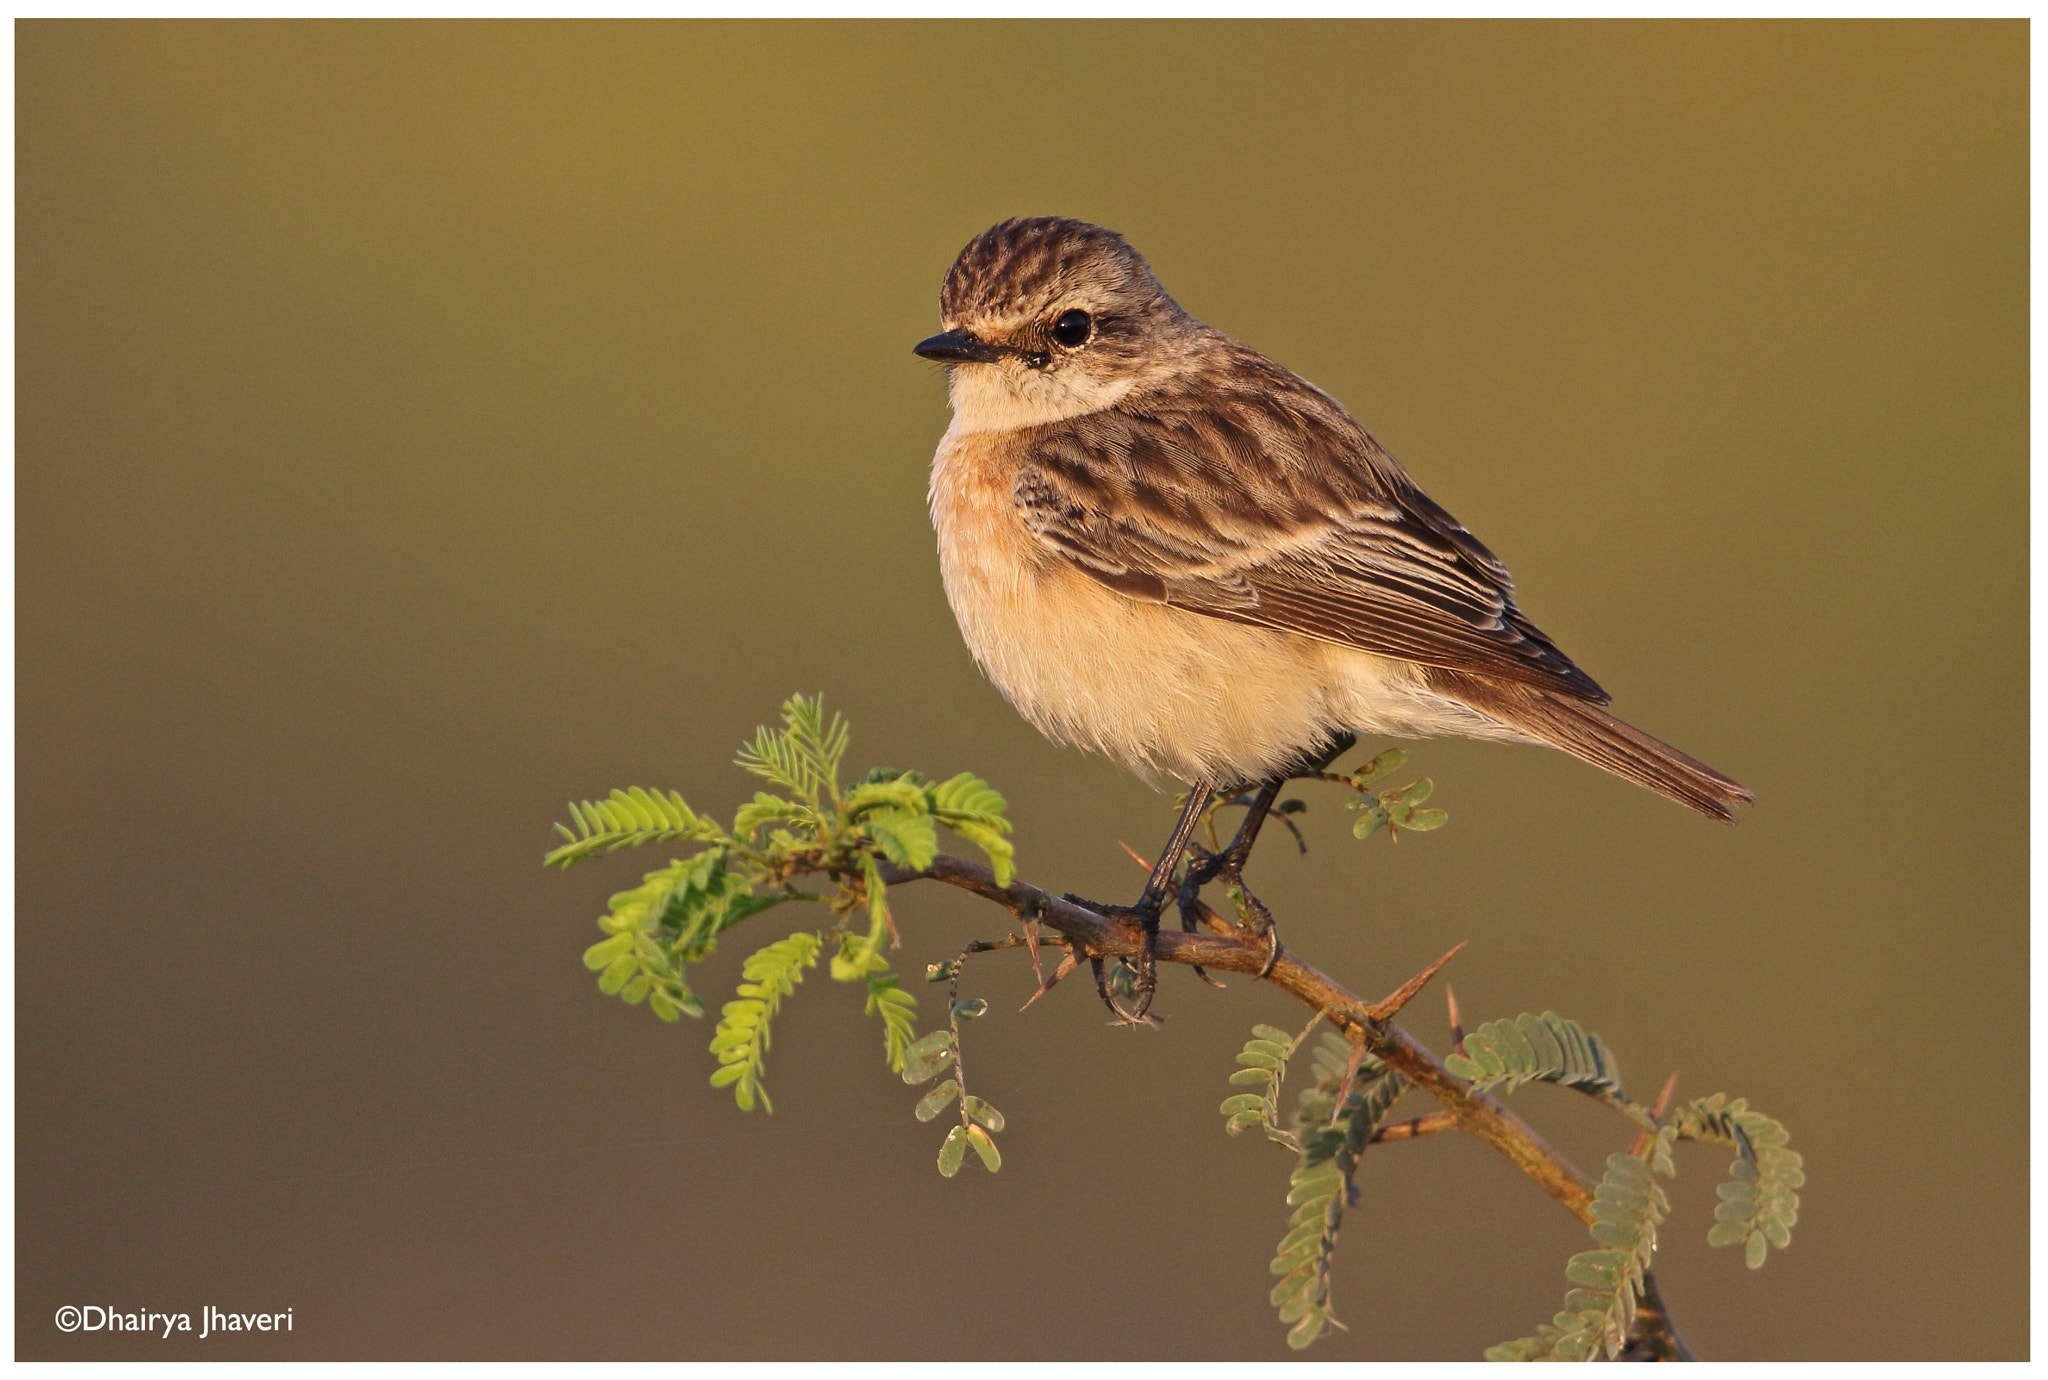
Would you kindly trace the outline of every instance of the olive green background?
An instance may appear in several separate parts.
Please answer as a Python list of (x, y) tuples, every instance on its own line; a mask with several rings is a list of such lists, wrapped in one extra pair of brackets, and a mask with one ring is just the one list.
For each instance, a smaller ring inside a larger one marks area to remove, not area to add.
[[(1170, 803), (1103, 762), (1046, 745), (974, 670), (944, 605), (924, 502), (927, 459), (946, 421), (941, 371), (912, 357), (960, 245), (1007, 215), (1066, 213), (1125, 231), (1183, 305), (1332, 391), (1516, 572), (1525, 609), (1615, 695), (1617, 711), (1753, 786), (1758, 806), (1726, 829), (1553, 752), (1457, 742), (1417, 746), (1450, 829), (1358, 845), (1332, 798), (1312, 796), (1305, 861), (1274, 840), (1253, 873), (1301, 953), (1366, 992), (1386, 991), (1461, 938), (1450, 977), (1471, 1020), (1555, 1007), (1605, 1036), (1637, 1092), (1741, 1093), (1790, 1124), (1811, 1176), (1795, 1246), (1756, 1275), (1703, 1243), (1725, 1151), (1685, 1154), (1659, 1271), (1687, 1340), (1715, 1358), (2012, 1358), (2026, 1353), (2025, 653), (2027, 33), (2023, 24), (197, 24), (28, 22), (18, 27), (18, 515), (17, 1348), (23, 1357), (1285, 1358), (1264, 1266), (1284, 1226), (1285, 1154), (1223, 1133), (1215, 1108), (1247, 1027), (1302, 1014), (1271, 989), (1165, 973), (1161, 1032), (1116, 1031), (1078, 983), (1018, 1016), (1030, 979), (1019, 954), (982, 960), (967, 983), (995, 1007), (970, 1033), (976, 1085), (1009, 1115), (1003, 1174), (946, 1181), (854, 993), (815, 973), (776, 1030), (770, 1119), (707, 1087), (709, 1024), (671, 1027), (599, 995), (578, 961), (605, 897), (673, 854), (642, 852), (554, 875), (537, 865), (564, 800), (639, 782), (726, 812), (751, 789), (731, 749), (793, 689), (820, 691), (855, 724), (853, 763), (983, 773), (1010, 797), (1027, 879), (1114, 898), (1141, 880), (1116, 843), (1156, 848)], [(1333, 1358), (1469, 1358), (1549, 1317), (1582, 1229), (1484, 1146), (1443, 1136), (1372, 1153), (1340, 1250)], [(295, 1311), (290, 1335), (200, 1342), (57, 1332), (57, 1306)], [(1005, 925), (966, 896), (901, 893), (907, 970)], [(1566, 1092), (1536, 1087), (1515, 1099), (1583, 1167), (1626, 1145), (1628, 1128)], [(700, 984), (721, 1001), (744, 954), (794, 923), (775, 911), (729, 939)], [(1412, 1008), (1412, 1029), (1442, 1047), (1441, 989)]]

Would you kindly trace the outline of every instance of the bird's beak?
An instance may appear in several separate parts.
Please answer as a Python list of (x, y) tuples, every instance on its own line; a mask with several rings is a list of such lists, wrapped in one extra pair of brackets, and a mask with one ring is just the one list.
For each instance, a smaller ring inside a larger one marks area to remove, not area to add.
[(914, 353), (923, 358), (949, 364), (973, 362), (985, 363), (998, 361), (1013, 352), (1009, 347), (984, 344), (965, 331), (949, 331), (923, 340), (914, 347)]

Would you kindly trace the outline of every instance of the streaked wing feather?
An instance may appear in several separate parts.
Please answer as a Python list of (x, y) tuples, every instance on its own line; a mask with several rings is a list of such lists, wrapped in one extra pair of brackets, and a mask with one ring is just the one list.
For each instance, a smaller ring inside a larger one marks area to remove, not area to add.
[(1200, 407), (1134, 403), (1033, 429), (1015, 484), (1020, 516), (1049, 551), (1119, 593), (1244, 623), (1278, 628), (1425, 664), (1499, 676), (1604, 703), (1607, 696), (1514, 607), (1512, 580), (1499, 560), (1411, 482), (1403, 470), (1332, 399), (1248, 350), (1233, 375), (1201, 391)]

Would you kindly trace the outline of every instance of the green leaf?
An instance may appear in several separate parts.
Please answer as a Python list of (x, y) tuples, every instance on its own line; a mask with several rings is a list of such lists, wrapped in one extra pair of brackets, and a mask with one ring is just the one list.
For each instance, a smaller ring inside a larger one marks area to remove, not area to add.
[(616, 995), (638, 969), (638, 958), (627, 953), (615, 959), (605, 968), (599, 979), (599, 989), (607, 995)]
[(722, 834), (714, 822), (700, 819), (676, 792), (650, 792), (638, 786), (614, 791), (601, 801), (571, 802), (568, 807), (575, 829), (557, 824), (556, 829), (567, 841), (544, 855), (543, 865), (567, 868), (582, 859), (648, 843), (681, 838), (715, 841)]
[(1439, 809), (1412, 810), (1401, 826), (1412, 832), (1427, 832), (1443, 827), (1448, 821), (1448, 815), (1446, 811)]
[(760, 1082), (771, 1040), (770, 1023), (782, 1001), (802, 980), (803, 970), (815, 964), (822, 942), (815, 933), (797, 932), (752, 954), (743, 962), (739, 999), (726, 1005), (710, 1048), (724, 1066), (712, 1075), (713, 1086), (733, 1086), (736, 1103), (744, 1110), (752, 1110), (757, 1094), (764, 1107), (772, 1113), (772, 1104)]
[(778, 731), (760, 727), (752, 744), (741, 747), (737, 762), (742, 768), (790, 790), (812, 805), (837, 792), (837, 772), (851, 735), (844, 722), (836, 713), (828, 724), (823, 715), (821, 700), (795, 695), (785, 702), (782, 711), (783, 728)]
[(938, 1030), (920, 1038), (906, 1048), (902, 1076), (905, 1082), (913, 1084), (927, 1080), (954, 1062), (956, 1055), (950, 1030)]
[(1014, 875), (1014, 848), (1005, 836), (1013, 828), (1005, 816), (1006, 802), (998, 792), (970, 773), (964, 773), (931, 788), (932, 809), (935, 816), (957, 835), (981, 848), (988, 857), (998, 885), (1008, 886)]
[(998, 886), (1008, 886), (1015, 877), (1015, 848), (999, 831), (978, 823), (947, 821), (947, 827), (961, 837), (981, 848), (988, 858)]
[(971, 1095), (965, 1098), (963, 1105), (969, 1117), (984, 1126), (992, 1133), (1001, 1133), (1006, 1123), (1005, 1119), (999, 1111), (979, 1097)]
[(1354, 837), (1362, 840), (1368, 838), (1381, 827), (1388, 823), (1388, 817), (1385, 812), (1377, 808), (1371, 808), (1361, 813), (1353, 826)]
[(1229, 1082), (1235, 1085), (1262, 1084), (1272, 1082), (1274, 1076), (1271, 1070), (1264, 1068), (1244, 1068), (1229, 1076)]
[(584, 952), (583, 961), (587, 968), (594, 971), (606, 968), (612, 961), (633, 949), (633, 936), (629, 934), (620, 934), (594, 944)]
[(911, 993), (901, 990), (897, 974), (884, 971), (870, 974), (865, 979), (869, 994), (864, 1014), (880, 1016), (883, 1020), (885, 1057), (892, 1071), (901, 1073), (905, 1066), (909, 1047), (916, 1038), (915, 1023), (917, 1000)]
[(963, 1163), (967, 1146), (966, 1129), (955, 1124), (948, 1132), (938, 1157), (939, 1172), (949, 1179), (957, 1174)]
[(1715, 1094), (1681, 1106), (1670, 1118), (1675, 1134), (1686, 1139), (1712, 1141), (1735, 1148), (1738, 1156), (1729, 1169), (1729, 1179), (1716, 1187), (1720, 1200), (1708, 1239), (1713, 1246), (1743, 1245), (1747, 1267), (1760, 1268), (1770, 1247), (1787, 1248), (1801, 1203), (1797, 1189), (1805, 1184), (1802, 1156), (1789, 1148), (1789, 1134), (1779, 1122), (1748, 1107), (1747, 1101)]
[(1537, 1017), (1526, 1013), (1512, 1021), (1490, 1021), (1465, 1035), (1464, 1054), (1446, 1060), (1446, 1069), (1473, 1082), (1477, 1091), (1512, 1091), (1532, 1080), (1557, 1083), (1589, 1093), (1647, 1121), (1647, 1115), (1621, 1090), (1616, 1061), (1599, 1037), (1552, 1011)]
[(937, 854), (937, 840), (933, 821), (930, 816), (897, 809), (881, 809), (868, 814), (862, 821), (863, 826), (887, 858), (901, 866), (920, 871), (930, 866)]
[(1004, 797), (984, 781), (970, 773), (964, 772), (931, 788), (934, 812), (944, 816), (953, 816), (1001, 826), (1006, 833), (1009, 823), (1005, 817), (1007, 803)]
[(984, 999), (974, 998), (955, 1004), (951, 1009), (952, 1019), (960, 1021), (976, 1019), (987, 1012), (988, 1004)]
[(733, 833), (742, 838), (750, 837), (761, 825), (778, 820), (795, 819), (809, 814), (792, 802), (764, 792), (757, 792), (751, 802), (740, 807), (735, 816)]
[(1258, 1110), (1263, 1106), (1264, 1098), (1256, 1094), (1237, 1094), (1225, 1099), (1219, 1109), (1220, 1113), (1227, 1116), (1240, 1112)]
[(1291, 1349), (1302, 1350), (1314, 1342), (1322, 1332), (1328, 1320), (1327, 1311), (1319, 1309), (1306, 1312), (1288, 1333), (1286, 1340)]
[(1361, 788), (1371, 785), (1398, 770), (1407, 762), (1409, 753), (1404, 749), (1394, 748), (1382, 752), (1355, 771), (1350, 778), (1354, 786)]
[(956, 1080), (949, 1079), (923, 1097), (915, 1107), (916, 1118), (921, 1121), (931, 1121), (950, 1104), (959, 1093), (959, 1085)]
[(967, 1141), (977, 1153), (987, 1172), (992, 1173), (999, 1171), (1001, 1164), (1001, 1156), (991, 1136), (981, 1125), (969, 1125), (966, 1129)]
[(926, 790), (914, 780), (898, 777), (884, 781), (864, 783), (849, 793), (842, 805), (842, 810), (849, 818), (856, 818), (867, 812), (882, 808), (917, 814), (929, 813), (930, 805)]

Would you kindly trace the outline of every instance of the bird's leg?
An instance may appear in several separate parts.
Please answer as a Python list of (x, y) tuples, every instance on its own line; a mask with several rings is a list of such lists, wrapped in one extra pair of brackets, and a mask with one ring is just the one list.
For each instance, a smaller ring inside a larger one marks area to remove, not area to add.
[[(1220, 852), (1204, 856), (1191, 864), (1181, 892), (1184, 898), (1191, 897), (1203, 885), (1219, 879), (1232, 889), (1240, 914), (1255, 934), (1268, 939), (1268, 955), (1259, 977), (1270, 976), (1281, 952), (1276, 923), (1267, 907), (1243, 885), (1242, 873), (1260, 831), (1287, 778), (1283, 776), (1268, 780), (1259, 790), (1231, 843)], [(1183, 915), (1187, 915), (1187, 900), (1182, 900)]]
[(1133, 994), (1139, 1004), (1134, 1011), (1122, 1007), (1107, 986), (1098, 987), (1104, 1001), (1122, 1023), (1143, 1023), (1146, 1019), (1156, 986), (1155, 948), (1160, 915), (1167, 898), (1177, 890), (1173, 876), (1207, 807), (1214, 788), (1206, 780), (1192, 784), (1186, 802), (1171, 838), (1159, 857), (1137, 902), (1129, 907), (1102, 907), (1073, 896), (1067, 898), (1109, 917), (1136, 919), (1144, 929), (1144, 941), (1138, 964), (1134, 964)]

